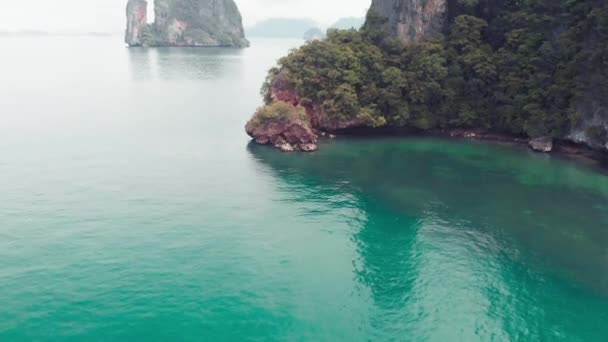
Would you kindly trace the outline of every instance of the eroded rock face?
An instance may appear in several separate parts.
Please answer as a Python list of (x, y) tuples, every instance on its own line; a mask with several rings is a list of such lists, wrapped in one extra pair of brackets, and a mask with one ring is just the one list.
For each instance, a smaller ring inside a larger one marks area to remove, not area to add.
[(142, 22), (140, 14), (142, 6), (145, 12), (147, 2), (143, 0), (129, 0), (127, 7), (127, 33), (126, 42), (131, 46), (147, 45), (152, 46), (185, 46), (208, 47), (216, 46), (237, 47), (244, 47), (250, 44), (245, 38), (241, 15), (234, 0), (154, 0), (155, 23), (146, 25), (145, 15)]
[(310, 122), (311, 127), (315, 130), (333, 132), (366, 126), (365, 124), (356, 118), (349, 120), (338, 120), (330, 118), (320, 107), (318, 104), (304, 101), (298, 96), (296, 90), (290, 83), (288, 77), (284, 72), (281, 72), (272, 79), (270, 92), (272, 100), (275, 101), (281, 101), (304, 107), (305, 110)]
[(234, 0), (155, 0), (155, 16), (154, 33), (160, 44), (168, 45), (201, 46), (230, 46), (243, 47), (248, 45), (244, 32), (241, 15)]
[(311, 152), (316, 150), (317, 137), (310, 127), (308, 122), (299, 120), (284, 121), (269, 122), (264, 124), (256, 125), (249, 123), (246, 127), (246, 133), (253, 138), (256, 143), (263, 145), (272, 145), (284, 152), (302, 151), (307, 152)]
[(581, 101), (577, 107), (577, 114), (580, 119), (572, 128), (567, 138), (575, 142), (587, 145), (595, 149), (599, 149), (608, 151), (608, 107), (601, 104), (599, 100), (589, 97)]
[(148, 29), (147, 18), (147, 8), (148, 4), (146, 0), (129, 0), (127, 4), (126, 14), (127, 16), (127, 27), (125, 35), (125, 42), (130, 46), (140, 46), (144, 44), (144, 32)]
[(390, 36), (398, 37), (403, 44), (408, 44), (423, 41), (443, 31), (447, 21), (448, 0), (373, 0), (370, 10), (379, 15), (386, 17), (388, 20), (384, 27), (384, 31)]
[(329, 118), (319, 105), (300, 98), (285, 72), (281, 70), (272, 80), (270, 87), (270, 103), (267, 107), (271, 108), (277, 104), (286, 105), (294, 111), (303, 110), (305, 115), (294, 117), (289, 120), (275, 118), (262, 124), (256, 118), (259, 114), (259, 109), (246, 126), (246, 132), (256, 143), (264, 145), (269, 144), (284, 152), (300, 151), (305, 152), (317, 151), (317, 144), (318, 134), (334, 139), (335, 135), (325, 133), (355, 128), (364, 127), (366, 124), (357, 119), (346, 120), (338, 120)]
[(284, 101), (276, 98), (271, 104), (258, 108), (251, 120), (247, 123), (245, 128), (246, 132), (256, 143), (264, 145), (270, 144), (284, 152), (302, 151), (307, 152), (311, 152), (316, 150), (317, 137), (311, 125), (310, 118), (303, 107), (298, 104), (291, 101)]

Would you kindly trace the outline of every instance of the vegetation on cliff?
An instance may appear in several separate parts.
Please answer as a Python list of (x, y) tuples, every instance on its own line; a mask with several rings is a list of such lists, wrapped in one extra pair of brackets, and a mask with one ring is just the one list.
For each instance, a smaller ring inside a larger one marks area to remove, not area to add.
[(278, 100), (270, 104), (259, 108), (251, 120), (247, 123), (245, 128), (247, 133), (258, 143), (263, 144), (271, 144), (285, 152), (300, 151), (310, 152), (316, 150), (317, 137), (313, 131), (305, 109), (301, 106)]
[[(564, 137), (582, 120), (576, 106), (590, 97), (597, 101), (608, 101), (608, 24), (608, 4), (601, 0), (532, 0), (514, 1), (458, 0), (445, 33), (419, 43), (404, 46), (396, 39), (386, 36), (382, 28), (386, 19), (370, 11), (365, 26), (359, 31), (329, 30), (327, 40), (309, 42), (280, 60), (277, 67), (272, 70), (262, 91), (267, 103), (272, 104), (271, 83), (278, 71), (287, 76), (290, 86), (302, 102), (316, 104), (324, 116), (332, 120), (357, 122), (359, 126), (412, 127), (422, 129), (445, 128), (481, 128), (518, 135)], [(607, 132), (602, 123), (588, 128), (587, 134), (598, 140), (598, 146), (605, 143)]]
[(308, 121), (304, 108), (300, 106), (294, 106), (282, 101), (274, 101), (271, 105), (259, 107), (253, 118), (247, 123), (247, 127), (253, 129), (257, 127), (267, 125), (271, 123), (286, 123), (300, 121), (307, 123)]

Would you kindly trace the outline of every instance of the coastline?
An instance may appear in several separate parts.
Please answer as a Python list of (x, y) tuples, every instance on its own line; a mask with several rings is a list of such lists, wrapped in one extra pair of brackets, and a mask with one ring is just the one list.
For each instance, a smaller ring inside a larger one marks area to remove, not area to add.
[(540, 154), (569, 159), (589, 166), (596, 167), (608, 173), (608, 151), (604, 151), (593, 149), (583, 144), (578, 144), (572, 141), (557, 139), (553, 140), (553, 149), (549, 152), (542, 152), (533, 150), (529, 145), (530, 139), (524, 136), (503, 133), (499, 133), (481, 129), (466, 129), (462, 128), (446, 129), (434, 129), (426, 131), (408, 128), (350, 128), (352, 129), (339, 130), (332, 132), (324, 132), (320, 134), (321, 136), (328, 135), (334, 135), (338, 138), (343, 137), (401, 137), (405, 138), (410, 137), (426, 137), (441, 138), (450, 140), (473, 141), (496, 144), (528, 150)]

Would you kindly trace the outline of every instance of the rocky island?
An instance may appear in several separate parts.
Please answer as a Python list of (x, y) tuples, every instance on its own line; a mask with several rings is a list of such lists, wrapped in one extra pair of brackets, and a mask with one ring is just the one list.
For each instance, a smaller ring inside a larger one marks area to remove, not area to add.
[(596, 151), (608, 151), (608, 45), (603, 43), (608, 41), (608, 2), (590, 0), (568, 2), (549, 0), (506, 2), (475, 0), (373, 0), (363, 28), (358, 31), (330, 31), (326, 40), (309, 42), (280, 60), (277, 66), (271, 70), (262, 89), (265, 102), (247, 125), (246, 131), (257, 143), (274, 145), (284, 151), (313, 150), (319, 136), (330, 133), (399, 131), (437, 133), (468, 138), (500, 137), (528, 142), (533, 149), (543, 152), (552, 152), (555, 143), (576, 145)]
[(127, 4), (127, 27), (125, 35), (125, 42), (130, 46), (181, 46), (204, 47), (245, 47), (249, 45), (244, 32), (241, 15), (237, 6), (233, 0), (154, 0), (155, 23), (149, 24), (147, 20), (147, 10), (148, 2), (144, 0), (129, 0)]

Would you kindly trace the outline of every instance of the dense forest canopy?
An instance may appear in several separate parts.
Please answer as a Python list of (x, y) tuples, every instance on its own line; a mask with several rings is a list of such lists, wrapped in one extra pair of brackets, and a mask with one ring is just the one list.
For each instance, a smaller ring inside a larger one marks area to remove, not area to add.
[[(581, 103), (591, 100), (605, 107), (608, 97), (608, 2), (601, 0), (450, 0), (450, 18), (444, 34), (420, 43), (403, 47), (395, 38), (386, 37), (379, 28), (386, 19), (370, 11), (362, 30), (329, 30), (327, 40), (310, 42), (281, 59), (277, 68), (271, 70), (268, 83), (280, 71), (288, 76), (299, 97), (317, 103), (327, 116), (336, 120), (359, 120), (368, 126), (412, 127), (422, 129), (457, 127), (481, 128), (534, 137), (539, 136), (565, 137), (582, 120)], [(605, 144), (607, 133), (603, 124), (586, 128), (586, 134), (599, 145)], [(262, 90), (268, 104), (271, 100), (267, 82)]]

